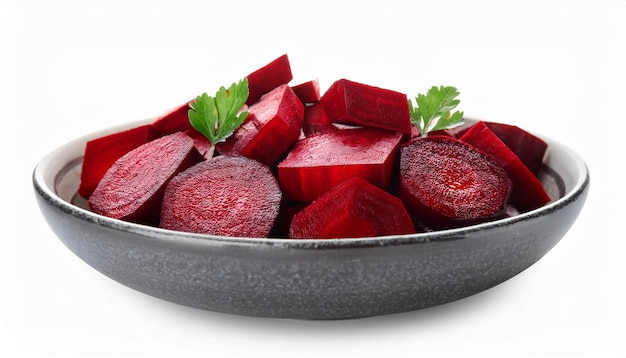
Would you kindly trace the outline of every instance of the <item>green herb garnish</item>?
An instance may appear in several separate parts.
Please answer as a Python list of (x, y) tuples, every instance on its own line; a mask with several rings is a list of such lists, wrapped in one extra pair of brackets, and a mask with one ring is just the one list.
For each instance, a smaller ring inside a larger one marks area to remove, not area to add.
[(415, 99), (417, 108), (410, 99), (408, 102), (411, 115), (411, 121), (419, 130), (422, 137), (433, 131), (453, 128), (463, 124), (463, 112), (456, 111), (452, 114), (449, 113), (461, 102), (455, 98), (460, 94), (455, 87), (432, 86), (425, 95), (419, 93)]
[(194, 129), (206, 136), (212, 145), (225, 140), (228, 137), (243, 123), (247, 116), (248, 112), (244, 111), (240, 112), (248, 97), (249, 92), (248, 87), (248, 81), (246, 77), (237, 83), (233, 83), (228, 89), (222, 86), (213, 98), (205, 93), (197, 97), (195, 102), (189, 102), (190, 109), (188, 113), (189, 120)]

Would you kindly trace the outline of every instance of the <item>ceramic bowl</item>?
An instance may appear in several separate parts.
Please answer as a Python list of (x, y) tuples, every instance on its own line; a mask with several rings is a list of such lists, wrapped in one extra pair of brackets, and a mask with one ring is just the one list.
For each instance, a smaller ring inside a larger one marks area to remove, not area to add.
[(542, 137), (548, 144), (541, 181), (553, 200), (545, 206), (518, 216), (473, 226), (436, 232), (387, 237), (305, 241), (265, 238), (231, 238), (171, 231), (116, 220), (89, 212), (77, 196), (83, 151), (87, 140), (145, 123), (144, 121), (108, 129), (75, 140), (57, 149), (41, 160), (33, 172), (34, 189), (40, 209), (52, 230), (67, 247), (93, 268), (124, 285), (161, 299), (207, 310), (254, 316), (311, 319), (339, 319), (372, 316), (420, 309), (453, 301), (481, 292), (515, 276), (539, 260), (565, 235), (581, 211), (589, 189), (589, 174), (585, 162), (571, 150), (554, 140)]

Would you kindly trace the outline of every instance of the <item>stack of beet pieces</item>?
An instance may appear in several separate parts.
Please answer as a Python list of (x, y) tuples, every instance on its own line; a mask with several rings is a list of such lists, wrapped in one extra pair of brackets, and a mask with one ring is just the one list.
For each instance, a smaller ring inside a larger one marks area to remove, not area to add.
[(284, 55), (247, 76), (249, 84), (248, 117), (232, 136), (213, 148), (205, 138), (191, 127), (187, 115), (190, 106), (185, 103), (150, 124), (99, 138), (86, 143), (79, 194), (89, 199), (90, 210), (109, 217), (175, 230), (233, 237), (279, 237), (297, 239), (323, 239), (396, 235), (458, 227), (497, 219), (538, 208), (550, 201), (538, 178), (547, 144), (517, 127), (481, 121), (453, 131), (440, 131), (422, 138), (415, 134), (405, 94), (343, 79), (336, 81), (322, 96), (316, 79), (291, 87), (292, 74), (288, 57)]

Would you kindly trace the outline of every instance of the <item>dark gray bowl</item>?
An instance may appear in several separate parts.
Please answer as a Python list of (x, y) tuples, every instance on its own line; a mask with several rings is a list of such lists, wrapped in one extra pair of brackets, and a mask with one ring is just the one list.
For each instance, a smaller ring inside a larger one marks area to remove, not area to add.
[(51, 228), (66, 246), (88, 264), (116, 281), (147, 294), (184, 305), (215, 311), (254, 316), (317, 319), (338, 319), (371, 316), (419, 309), (460, 299), (492, 287), (518, 274), (539, 260), (566, 234), (582, 208), (589, 189), (589, 173), (583, 160), (571, 150), (551, 139), (543, 138), (549, 145), (541, 180), (554, 201), (542, 208), (511, 218), (463, 228), (424, 234), (357, 239), (294, 241), (285, 239), (229, 238), (170, 231), (111, 219), (89, 212), (75, 197), (79, 182), (82, 156), (85, 144), (89, 139), (144, 123), (139, 122), (91, 134), (68, 143), (49, 154), (36, 167), (33, 174), (34, 189), (41, 210)]

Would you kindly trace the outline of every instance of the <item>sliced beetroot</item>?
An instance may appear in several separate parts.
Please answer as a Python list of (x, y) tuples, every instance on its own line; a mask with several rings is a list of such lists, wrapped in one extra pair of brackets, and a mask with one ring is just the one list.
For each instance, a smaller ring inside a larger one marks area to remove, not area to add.
[(249, 85), (249, 95), (246, 104), (251, 105), (261, 98), (265, 94), (271, 91), (275, 88), (281, 85), (286, 84), (293, 78), (289, 60), (287, 55), (285, 54), (266, 65), (249, 74), (247, 77)]
[(457, 139), (447, 136), (428, 136), (428, 137), (415, 139), (402, 148), (400, 163), (400, 179), (397, 193), (415, 220), (432, 229), (452, 228), (504, 217), (508, 198), (512, 183), (505, 170), (489, 155)]
[(86, 143), (81, 173), (81, 179), (78, 191), (80, 195), (86, 198), (90, 196), (106, 172), (115, 161), (130, 151), (156, 138), (157, 134), (152, 129), (150, 125), (144, 125), (138, 127), (104, 136), (90, 141)]
[(308, 81), (291, 87), (294, 92), (302, 102), (304, 104), (308, 104), (317, 103), (320, 98), (320, 91), (319, 82), (316, 78), (315, 80)]
[(248, 108), (249, 115), (244, 123), (225, 142), (217, 144), (217, 150), (223, 154), (246, 156), (269, 166), (278, 161), (300, 137), (304, 112), (304, 106), (288, 85), (281, 85), (265, 95), (262, 99)]
[(535, 176), (523, 163), (498, 137), (484, 122), (478, 122), (471, 127), (460, 139), (460, 140), (470, 144), (475, 147), (492, 155), (497, 162), (506, 170), (513, 183), (513, 189), (511, 195), (511, 204), (519, 210), (523, 212), (537, 208), (551, 201), (540, 181)]
[(160, 227), (173, 230), (233, 237), (267, 237), (278, 215), (282, 195), (279, 187), (268, 167), (254, 160), (238, 156), (220, 156), (200, 163), (179, 174), (171, 180), (165, 191), (160, 223)]
[(152, 122), (152, 127), (162, 135), (172, 134), (178, 132), (183, 132), (191, 128), (192, 128), (188, 118), (189, 104), (193, 100), (185, 103), (173, 109)]
[(510, 149), (528, 168), (537, 177), (543, 167), (543, 158), (547, 149), (547, 143), (534, 135), (516, 126), (492, 122), (484, 122), (487, 127)]
[(341, 79), (332, 84), (330, 88), (326, 91), (320, 100), (332, 121), (338, 123), (384, 129), (404, 133), (410, 135), (412, 131), (407, 96), (399, 92)]
[(138, 147), (118, 159), (105, 174), (89, 199), (89, 206), (95, 213), (114, 218), (134, 222), (155, 225), (158, 221), (165, 186), (170, 179), (179, 172), (196, 163), (201, 159), (194, 148), (193, 139), (183, 133), (178, 132), (155, 140)]
[(415, 233), (413, 223), (402, 202), (396, 197), (358, 177), (355, 177), (334, 187), (295, 215), (292, 220), (288, 236), (293, 239), (321, 239), (370, 237), (392, 235), (399, 235)]
[(323, 106), (318, 103), (305, 107), (302, 128), (304, 135), (308, 137), (332, 131), (339, 130), (330, 120)]
[(357, 176), (383, 189), (388, 189), (391, 183), (400, 144), (402, 140), (402, 134), (369, 128), (353, 128), (334, 131), (302, 139), (295, 144), (285, 159), (278, 164), (278, 175), (280, 184), (286, 197), (291, 200), (305, 202), (311, 202), (333, 187), (347, 180)]

